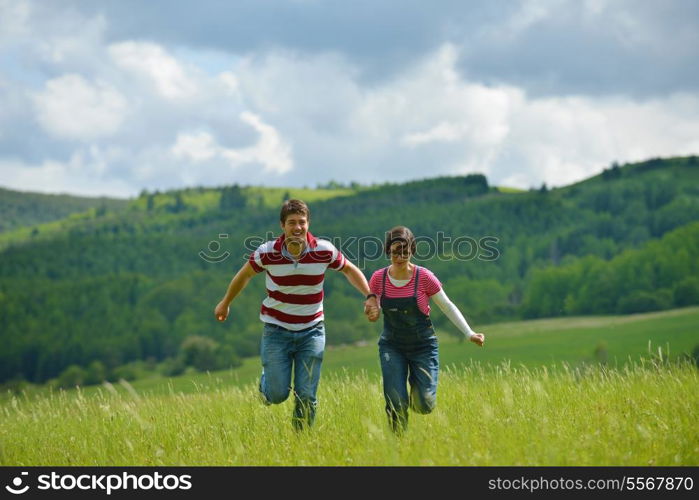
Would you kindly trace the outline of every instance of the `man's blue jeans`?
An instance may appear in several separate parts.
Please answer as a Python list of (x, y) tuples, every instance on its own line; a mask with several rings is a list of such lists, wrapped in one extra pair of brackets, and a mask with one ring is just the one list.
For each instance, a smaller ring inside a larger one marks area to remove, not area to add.
[(315, 325), (302, 331), (291, 331), (277, 325), (265, 323), (261, 343), (261, 358), (263, 369), (260, 385), (260, 390), (267, 402), (271, 404), (280, 404), (290, 395), (293, 371), (293, 389), (295, 400), (293, 422), (295, 429), (302, 429), (313, 424), (317, 405), (316, 395), (319, 382), (325, 344), (325, 333), (324, 322), (321, 321)]
[[(425, 332), (425, 337), (399, 341), (384, 332), (378, 342), (382, 374), (384, 395), (386, 404), (386, 411), (393, 430), (399, 433), (405, 430), (408, 420), (408, 407), (417, 413), (424, 414), (430, 413), (435, 408), (439, 366), (438, 345), (437, 338), (430, 328), (431, 336)], [(411, 386), (408, 394), (407, 382)]]

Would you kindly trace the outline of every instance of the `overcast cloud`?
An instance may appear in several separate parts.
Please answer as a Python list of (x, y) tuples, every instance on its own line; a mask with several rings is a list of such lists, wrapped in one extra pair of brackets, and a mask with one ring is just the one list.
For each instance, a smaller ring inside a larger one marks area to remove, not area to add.
[(699, 154), (699, 3), (694, 1), (559, 0), (406, 2), (252, 1), (68, 1), (0, 0), (0, 185), (16, 189), (91, 195), (134, 196), (142, 189), (167, 189), (198, 185), (217, 186), (233, 183), (278, 186), (312, 186), (330, 181), (369, 183), (481, 172), (492, 184), (525, 188), (564, 185), (598, 173), (609, 164), (663, 156)]

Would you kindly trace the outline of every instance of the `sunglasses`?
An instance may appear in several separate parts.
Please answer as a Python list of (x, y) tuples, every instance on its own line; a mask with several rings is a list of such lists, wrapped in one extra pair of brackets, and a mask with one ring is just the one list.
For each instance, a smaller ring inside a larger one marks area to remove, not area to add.
[(391, 255), (396, 256), (401, 256), (406, 257), (410, 255), (410, 249), (408, 248), (403, 248), (401, 249), (397, 249), (389, 251)]

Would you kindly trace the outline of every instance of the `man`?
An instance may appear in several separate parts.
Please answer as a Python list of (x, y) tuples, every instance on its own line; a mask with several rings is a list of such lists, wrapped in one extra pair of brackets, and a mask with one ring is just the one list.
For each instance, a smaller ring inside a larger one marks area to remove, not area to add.
[(215, 317), (224, 322), (229, 313), (230, 304), (254, 275), (266, 270), (267, 296), (262, 303), (260, 317), (264, 324), (261, 346), (261, 359), (263, 367), (259, 388), (265, 404), (280, 404), (288, 398), (291, 388), (293, 373), (294, 412), (292, 421), (295, 429), (300, 430), (314, 423), (317, 404), (316, 396), (325, 344), (325, 334), (323, 308), (323, 290), (324, 274), (327, 268), (343, 273), (348, 280), (366, 299), (364, 306), (366, 316), (373, 317), (378, 308), (375, 295), (370, 293), (367, 281), (362, 272), (342, 255), (329, 241), (316, 239), (309, 231), (311, 213), (304, 201), (292, 199), (284, 202), (280, 214), (280, 224), (283, 234), (275, 240), (261, 244), (232, 279), (225, 295), (215, 308)]

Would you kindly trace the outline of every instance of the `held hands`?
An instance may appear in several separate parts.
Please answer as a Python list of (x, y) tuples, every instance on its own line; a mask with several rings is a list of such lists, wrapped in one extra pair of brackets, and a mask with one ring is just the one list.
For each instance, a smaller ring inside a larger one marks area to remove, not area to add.
[(377, 299), (375, 297), (371, 297), (365, 301), (364, 306), (364, 313), (369, 321), (374, 322), (378, 320), (380, 313), (380, 309), (378, 305)]
[(225, 321), (229, 314), (230, 309), (228, 304), (222, 301), (216, 305), (214, 312), (216, 319), (221, 322)]
[(480, 333), (477, 333), (472, 336), (471, 336), (469, 340), (480, 347), (482, 347), (484, 343), (485, 338), (484, 334)]

